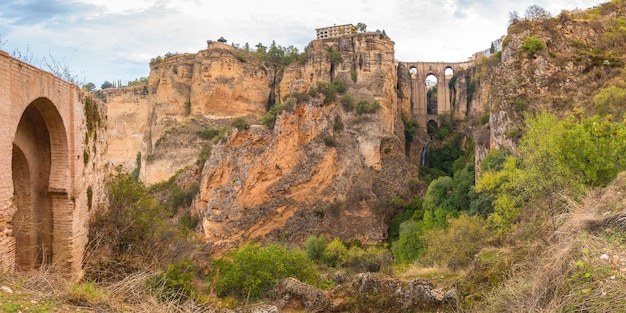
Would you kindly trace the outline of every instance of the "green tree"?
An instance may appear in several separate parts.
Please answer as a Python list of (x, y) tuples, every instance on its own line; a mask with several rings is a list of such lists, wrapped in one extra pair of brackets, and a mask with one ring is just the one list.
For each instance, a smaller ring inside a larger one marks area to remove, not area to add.
[(308, 257), (312, 260), (317, 261), (321, 259), (323, 252), (326, 247), (326, 240), (324, 235), (320, 235), (319, 237), (315, 236), (311, 236), (306, 240), (305, 245), (306, 253)]
[(595, 108), (599, 114), (604, 115), (608, 114), (612, 114), (616, 116), (620, 116), (623, 111), (626, 104), (626, 89), (614, 86), (610, 86), (602, 89), (594, 96), (593, 100)]
[[(612, 116), (601, 117), (597, 115), (585, 118), (583, 110), (575, 110), (575, 114), (563, 120), (559, 120), (554, 114), (543, 112), (526, 118), (527, 131), (520, 141), (519, 158), (508, 156), (501, 167), (495, 166), (483, 172), (476, 186), (476, 190), (494, 199), (493, 204), (494, 212), (489, 215), (488, 221), (501, 239), (514, 227), (513, 223), (523, 211), (528, 217), (544, 214), (551, 216), (560, 212), (561, 193), (566, 190), (570, 196), (582, 195), (586, 188), (606, 186), (621, 171), (626, 167), (622, 154), (626, 147), (626, 127), (623, 122), (613, 121)], [(547, 203), (541, 210), (532, 203)]]
[(526, 9), (525, 14), (525, 18), (529, 19), (530, 20), (540, 20), (547, 19), (551, 18), (551, 14), (548, 11), (541, 7), (537, 5), (531, 5)]
[(98, 212), (94, 226), (90, 230), (90, 238), (95, 239), (99, 236), (106, 236), (107, 240), (112, 246), (114, 257), (123, 256), (127, 257), (132, 256), (140, 256), (148, 262), (153, 258), (158, 259), (163, 259), (165, 255), (162, 249), (170, 244), (170, 241), (174, 238), (166, 221), (169, 215), (165, 206), (161, 205), (157, 200), (149, 195), (145, 186), (141, 181), (129, 174), (119, 174), (107, 184), (108, 189), (109, 209), (105, 212)]
[(623, 152), (626, 151), (626, 127), (623, 122), (614, 121), (612, 116), (601, 117), (597, 115), (586, 118), (579, 118), (572, 116), (562, 122), (564, 130), (568, 130), (562, 136), (563, 140), (560, 151), (561, 161), (573, 172), (572, 179), (576, 182), (581, 182), (590, 187), (604, 187), (616, 177), (618, 173), (626, 168), (626, 161), (623, 156)]
[(359, 22), (358, 22), (355, 27), (356, 27), (356, 28), (359, 32), (363, 33), (367, 31), (367, 25), (365, 23)]
[(113, 88), (114, 86), (114, 84), (110, 82), (107, 80), (106, 82), (105, 80), (101, 86), (101, 89)]
[(94, 91), (96, 87), (94, 83), (90, 82), (82, 86), (83, 88), (84, 89), (90, 92)]
[(336, 238), (328, 244), (325, 248), (322, 254), (322, 261), (326, 264), (330, 266), (335, 267), (343, 265), (345, 261), (348, 250), (344, 244), (340, 239)]
[(401, 224), (399, 230), (399, 239), (393, 242), (391, 248), (394, 257), (397, 263), (409, 263), (415, 260), (423, 254), (425, 245), (424, 241), (422, 237), (423, 233), (423, 229), (420, 227), (420, 223), (413, 219), (409, 219)]
[[(250, 244), (246, 244), (239, 248), (226, 254), (225, 258), (214, 260), (212, 266), (215, 271), (209, 275), (210, 280), (217, 275), (216, 290), (220, 296), (234, 296), (242, 300), (249, 298), (255, 299), (266, 294), (281, 280), (289, 277), (293, 277), (307, 283), (313, 283), (315, 278), (314, 264), (302, 250), (289, 250), (282, 246), (272, 244), (264, 247)], [(216, 272), (219, 267), (219, 274)]]

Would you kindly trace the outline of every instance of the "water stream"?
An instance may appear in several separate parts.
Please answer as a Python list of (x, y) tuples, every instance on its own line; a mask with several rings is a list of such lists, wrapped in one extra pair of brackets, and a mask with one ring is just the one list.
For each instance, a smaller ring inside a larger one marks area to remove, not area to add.
[(421, 156), (421, 165), (424, 166), (426, 165), (427, 150), (428, 142), (425, 144), (424, 144)]

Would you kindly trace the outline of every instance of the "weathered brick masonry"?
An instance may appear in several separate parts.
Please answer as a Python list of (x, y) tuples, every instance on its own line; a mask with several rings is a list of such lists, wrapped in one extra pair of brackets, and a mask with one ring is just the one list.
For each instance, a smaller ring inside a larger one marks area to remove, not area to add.
[(43, 265), (51, 266), (60, 271), (69, 273), (76, 277), (80, 276), (84, 251), (87, 241), (88, 221), (94, 199), (102, 200), (103, 182), (97, 175), (101, 158), (96, 148), (105, 138), (97, 138), (87, 133), (82, 93), (77, 86), (55, 77), (51, 74), (11, 57), (5, 51), (0, 51), (0, 268), (5, 271), (35, 269)]

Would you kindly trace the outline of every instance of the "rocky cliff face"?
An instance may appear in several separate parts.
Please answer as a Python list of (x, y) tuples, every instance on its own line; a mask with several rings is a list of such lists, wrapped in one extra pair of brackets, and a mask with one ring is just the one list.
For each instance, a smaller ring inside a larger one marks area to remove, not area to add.
[[(234, 130), (226, 143), (214, 147), (212, 155), (204, 166), (199, 196), (195, 202), (195, 209), (202, 216), (202, 227), (207, 241), (214, 243), (214, 254), (249, 240), (301, 242), (310, 235), (324, 234), (346, 240), (357, 239), (365, 243), (378, 243), (386, 237), (385, 204), (389, 197), (405, 189), (405, 180), (416, 171), (406, 160), (400, 112), (395, 95), (396, 84), (393, 60), (393, 42), (376, 34), (361, 34), (334, 40), (321, 40), (312, 42), (307, 50), (307, 63), (287, 67), (279, 84), (277, 99), (294, 92), (306, 93), (320, 81), (342, 80), (346, 86), (346, 92), (356, 101), (362, 99), (380, 103), (381, 108), (376, 113), (359, 114), (353, 110), (346, 110), (337, 101), (328, 103), (322, 98), (305, 99), (279, 115), (272, 131), (260, 125), (244, 130)], [(340, 51), (343, 60), (338, 64), (331, 64), (328, 50)], [(356, 71), (356, 82), (352, 79)]]
[[(219, 43), (209, 43), (208, 48), (195, 54), (175, 55), (153, 62), (148, 84), (120, 89), (105, 89), (109, 118), (108, 141), (109, 145), (108, 158), (114, 165), (120, 165), (130, 171), (139, 167), (141, 178), (149, 184), (167, 179), (183, 168), (195, 165), (201, 148), (212, 145), (211, 141), (199, 135), (202, 130), (229, 128), (231, 118), (244, 115), (253, 126), (248, 130), (231, 130), (226, 139), (215, 145), (206, 164), (199, 164), (202, 172), (200, 192), (192, 207), (201, 217), (202, 230), (208, 242), (214, 242), (215, 253), (248, 240), (302, 241), (310, 235), (325, 234), (347, 240), (358, 239), (365, 243), (378, 243), (386, 237), (386, 201), (393, 195), (406, 191), (405, 182), (408, 177), (418, 175), (405, 156), (403, 127), (397, 97), (393, 42), (381, 34), (365, 33), (340, 38), (312, 41), (307, 49), (306, 62), (289, 65), (282, 70), (259, 59), (252, 53)], [(287, 97), (297, 95), (298, 102), (279, 114), (272, 130), (259, 122), (272, 99), (282, 103)], [(342, 81), (346, 90), (332, 102), (322, 95), (308, 96), (320, 82)], [(349, 94), (355, 106), (360, 99), (381, 107), (374, 113), (360, 114), (341, 105), (340, 98)]]
[[(562, 12), (558, 17), (538, 21), (522, 20), (514, 22), (510, 27), (502, 54), (501, 61), (491, 65), (485, 73), (485, 81), (490, 111), (491, 144), (493, 148), (516, 150), (517, 142), (523, 131), (524, 112), (546, 110), (561, 114), (571, 113), (574, 107), (584, 107), (590, 114), (597, 110), (593, 104), (593, 97), (600, 89), (609, 85), (624, 85), (619, 69), (623, 66), (623, 36), (620, 29), (620, 18), (624, 8), (614, 2), (591, 10), (576, 12)], [(532, 36), (544, 43), (544, 47), (535, 51), (529, 51), (525, 44)]]
[(115, 165), (120, 165), (131, 171), (139, 166), (142, 180), (149, 184), (167, 180), (179, 170), (192, 165), (196, 162), (199, 153), (207, 141), (197, 136), (198, 131), (211, 127), (222, 127), (228, 125), (231, 118), (238, 116), (259, 117), (265, 113), (271, 84), (276, 73), (249, 53), (221, 43), (209, 43), (208, 48), (195, 54), (174, 55), (152, 64), (147, 84), (119, 89), (105, 89), (109, 118), (109, 146), (108, 159)]

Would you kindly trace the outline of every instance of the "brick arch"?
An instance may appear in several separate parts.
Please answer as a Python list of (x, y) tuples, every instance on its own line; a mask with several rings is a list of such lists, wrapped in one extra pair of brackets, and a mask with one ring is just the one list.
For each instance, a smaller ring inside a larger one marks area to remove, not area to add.
[(69, 249), (67, 243), (70, 239), (68, 233), (72, 220), (68, 190), (69, 173), (68, 154), (68, 142), (62, 117), (53, 103), (45, 97), (40, 97), (31, 102), (22, 113), (15, 135), (12, 158), (12, 174), (15, 203), (18, 209), (12, 220), (15, 238), (16, 265), (20, 269), (32, 269), (44, 265), (50, 265), (66, 258), (63, 254)]

